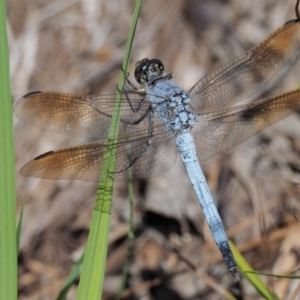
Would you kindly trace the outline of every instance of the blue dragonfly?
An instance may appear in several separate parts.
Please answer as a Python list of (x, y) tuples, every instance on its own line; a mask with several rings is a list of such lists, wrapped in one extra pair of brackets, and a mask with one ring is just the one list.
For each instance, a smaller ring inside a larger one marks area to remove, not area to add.
[[(235, 280), (239, 280), (239, 272), (228, 242), (222, 222), (198, 161), (206, 161), (219, 153), (223, 152), (248, 139), (270, 125), (288, 116), (295, 111), (300, 109), (300, 91), (297, 90), (249, 103), (236, 105), (261, 88), (284, 66), (297, 54), (300, 48), (300, 33), (299, 0), (296, 5), (296, 19), (289, 21), (249, 51), (200, 80), (187, 92), (172, 81), (173, 73), (165, 74), (163, 63), (157, 59), (143, 59), (136, 64), (135, 77), (138, 83), (144, 86), (138, 90), (129, 80), (130, 88), (124, 89), (122, 97), (123, 101), (118, 141), (112, 145), (117, 151), (114, 176), (116, 180), (123, 180), (156, 176), (163, 174), (171, 168), (175, 162), (177, 153), (180, 155), (214, 239), (222, 254)], [(100, 141), (44, 153), (26, 164), (21, 170), (21, 175), (49, 179), (73, 179), (98, 182), (101, 168), (105, 162), (104, 156), (114, 103), (115, 95), (83, 95), (49, 92), (33, 92), (22, 97), (17, 103), (14, 109), (16, 117), (22, 121), (48, 131), (76, 137), (96, 138)]]

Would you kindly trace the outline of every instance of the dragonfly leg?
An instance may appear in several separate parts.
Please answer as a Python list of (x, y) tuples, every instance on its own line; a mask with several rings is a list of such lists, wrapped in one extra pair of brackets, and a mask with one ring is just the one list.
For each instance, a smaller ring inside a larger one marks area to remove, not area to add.
[[(127, 170), (134, 165), (134, 164), (146, 151), (151, 144), (153, 135), (153, 126), (154, 114), (153, 110), (149, 108), (149, 119), (148, 136), (147, 141), (145, 145), (141, 150), (136, 157), (132, 159), (129, 156), (129, 165), (123, 169), (118, 171), (113, 172), (115, 173), (120, 173)], [(129, 150), (130, 152), (130, 149)]]
[[(125, 94), (127, 101), (130, 107), (133, 112), (138, 112), (141, 108), (144, 103), (147, 99), (146, 94), (144, 89), (139, 89), (141, 90), (135, 89), (137, 90), (120, 90), (118, 91), (124, 94)], [(128, 96), (129, 93), (136, 93), (141, 95), (142, 96), (143, 96), (141, 100), (137, 106), (135, 107), (134, 108)]]
[(124, 75), (125, 79), (124, 86), (123, 84), (122, 92), (127, 90), (129, 89), (124, 88), (125, 84), (125, 82), (129, 84), (131, 86), (131, 90), (137, 90), (137, 88), (128, 78), (130, 74), (127, 70), (126, 72), (121, 66), (121, 69)]
[[(129, 89), (125, 89), (123, 85), (122, 89), (120, 89), (117, 87), (118, 92), (125, 94), (128, 104), (129, 102), (130, 107), (133, 112), (138, 112), (145, 101), (146, 99), (146, 94), (145, 89), (137, 89), (132, 82), (128, 79), (129, 74), (127, 71), (125, 77), (126, 82), (133, 88)], [(143, 97), (140, 102), (136, 107), (133, 107), (128, 96), (129, 93), (134, 93), (142, 95)], [(123, 69), (122, 70), (125, 74), (125, 72)]]
[[(144, 111), (142, 115), (138, 116), (140, 117), (133, 121), (124, 120), (126, 119), (121, 119), (120, 122), (122, 122), (124, 124), (132, 125), (136, 125), (140, 123), (149, 113), (150, 111), (150, 107), (148, 107), (148, 109)], [(94, 108), (96, 111), (103, 115), (111, 118), (113, 116), (109, 114), (106, 114), (100, 111), (96, 108)]]
[(124, 87), (123, 86), (123, 91), (131, 91), (129, 90), (134, 91), (139, 89), (128, 79), (129, 74), (128, 72), (125, 79), (127, 84), (130, 85), (131, 89), (127, 89)]
[(127, 94), (125, 94), (126, 96), (126, 98), (130, 107), (133, 112), (138, 112), (140, 110), (147, 98), (145, 94), (143, 97), (137, 106), (135, 107), (132, 106), (130, 99), (129, 99)]

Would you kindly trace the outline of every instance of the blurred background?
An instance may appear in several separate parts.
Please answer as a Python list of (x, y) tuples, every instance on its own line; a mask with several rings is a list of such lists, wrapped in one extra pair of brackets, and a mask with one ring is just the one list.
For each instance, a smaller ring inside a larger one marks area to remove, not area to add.
[[(8, 28), (12, 90), (14, 102), (26, 93), (38, 90), (88, 94), (115, 93), (135, 2), (130, 0), (116, 1), (92, 0), (9, 0), (7, 4)], [(233, 149), (206, 162), (202, 166), (230, 239), (232, 239), (254, 269), (277, 273), (297, 272), (300, 251), (299, 224), (297, 217), (300, 213), (300, 165), (299, 161), (300, 143), (300, 115), (294, 114)], [(163, 176), (134, 181), (135, 223), (135, 239), (128, 286), (123, 299), (223, 299), (216, 287), (228, 289), (240, 299), (262, 299), (245, 280), (235, 284), (213, 241), (181, 161), (177, 159), (175, 166)], [(133, 46), (130, 71), (132, 75), (136, 61), (145, 58), (157, 58), (163, 61), (167, 72), (174, 73), (174, 81), (187, 90), (201, 78), (235, 57), (247, 51), (287, 21), (295, 18), (295, 0), (280, 1), (258, 0), (205, 0), (144, 0)], [(15, 120), (16, 167), (18, 209), (23, 201), (25, 206), (19, 264), (19, 299), (55, 299), (74, 263), (82, 254), (87, 238), (98, 183), (74, 181), (58, 181), (24, 178), (18, 174), (21, 167), (32, 158), (49, 150), (81, 144), (89, 141), (45, 132)], [(128, 231), (129, 206), (127, 182), (116, 182), (115, 186), (109, 249), (103, 299), (114, 299), (119, 288), (126, 249), (126, 235)], [(256, 97), (266, 97), (294, 89), (300, 80), (300, 64), (297, 58), (286, 67), (263, 89), (256, 93)], [(297, 283), (286, 279), (262, 279), (283, 299), (292, 299)], [(75, 299), (76, 289), (74, 285), (68, 295), (68, 299)], [(197, 272), (189, 267), (186, 260), (198, 268)]]

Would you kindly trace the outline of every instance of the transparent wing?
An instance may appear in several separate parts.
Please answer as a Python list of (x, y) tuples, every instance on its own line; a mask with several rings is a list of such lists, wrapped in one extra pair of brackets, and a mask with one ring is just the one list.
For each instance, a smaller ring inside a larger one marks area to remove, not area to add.
[[(133, 131), (133, 126), (121, 124), (118, 142), (111, 146), (117, 150), (116, 157), (115, 180), (121, 180), (150, 177), (159, 175), (164, 173), (172, 167), (175, 162), (177, 153), (174, 141), (174, 136), (170, 133), (165, 131), (162, 125), (155, 118), (153, 129), (153, 134), (150, 143), (149, 136), (148, 127), (139, 123)], [(88, 181), (98, 181), (101, 170), (104, 166), (105, 162), (104, 155), (107, 144), (105, 140), (97, 143), (92, 143), (45, 153), (26, 164), (21, 170), (22, 176), (36, 177), (48, 179), (76, 179)], [(147, 116), (143, 122), (147, 122)], [(133, 163), (129, 170), (128, 168)]]
[(201, 80), (190, 90), (191, 106), (194, 112), (203, 113), (223, 107), (229, 106), (250, 96), (263, 86), (299, 51), (300, 43), (300, 25), (299, 21), (290, 21), (278, 29), (259, 44), (243, 55), (223, 66)]
[(268, 126), (286, 117), (300, 108), (300, 91), (297, 90), (276, 96), (253, 102), (253, 103), (221, 110), (203, 115), (198, 117), (197, 121), (192, 130), (196, 145), (198, 158), (201, 162), (209, 159), (219, 153), (227, 150), (244, 141), (253, 136)]
[[(15, 117), (24, 122), (47, 131), (65, 134), (70, 136), (79, 137), (106, 138), (111, 120), (111, 116), (116, 95), (95, 95), (87, 96), (75, 94), (48, 92), (33, 92), (23, 97), (19, 100), (14, 108)], [(126, 96), (123, 94), (122, 99), (123, 104), (122, 107), (121, 118), (133, 121), (141, 116), (149, 106), (146, 102), (139, 112), (134, 113), (128, 103)], [(141, 101), (141, 96), (131, 92), (128, 96), (133, 106), (137, 106)]]

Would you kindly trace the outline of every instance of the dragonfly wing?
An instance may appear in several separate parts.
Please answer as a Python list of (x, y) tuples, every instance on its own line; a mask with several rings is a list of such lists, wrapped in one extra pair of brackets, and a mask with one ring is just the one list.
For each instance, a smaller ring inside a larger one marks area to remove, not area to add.
[[(89, 96), (74, 94), (47, 92), (33, 92), (21, 98), (17, 103), (14, 109), (15, 116), (22, 121), (47, 131), (58, 133), (62, 133), (70, 136), (79, 137), (104, 138), (107, 136), (111, 120), (111, 116), (116, 95), (93, 95)], [(142, 107), (139, 112), (134, 113), (129, 106), (126, 96), (124, 94), (122, 97), (123, 104), (121, 114), (121, 118), (132, 120), (138, 119), (148, 107), (145, 102), (145, 108)], [(141, 96), (133, 93), (129, 93), (128, 97), (131, 101), (132, 105), (135, 106), (141, 101)]]
[[(116, 150), (115, 180), (121, 180), (150, 177), (162, 174), (172, 167), (176, 159), (176, 149), (173, 135), (165, 131), (163, 127), (155, 121), (154, 124), (152, 137), (150, 142), (147, 127), (141, 126), (137, 126), (134, 131), (128, 130), (127, 126), (123, 124), (120, 129), (120, 135), (117, 143), (110, 146)], [(92, 143), (45, 153), (26, 164), (21, 170), (22, 176), (36, 177), (48, 179), (75, 179), (87, 181), (98, 181), (102, 169), (106, 164), (104, 155), (107, 144), (106, 140), (100, 142)]]
[[(193, 128), (193, 133), (197, 149), (197, 154), (200, 161), (208, 160), (217, 154), (225, 151), (244, 141), (253, 136), (268, 126), (288, 116), (292, 113), (300, 109), (300, 90), (296, 90), (287, 93), (257, 101), (250, 104), (225, 109), (199, 116), (196, 123)], [(207, 122), (203, 122), (206, 118)]]
[(103, 157), (105, 149), (105, 143), (99, 142), (59, 150), (55, 151), (50, 151), (37, 157), (28, 163), (21, 169), (20, 174), (27, 177), (32, 177), (48, 179), (79, 179), (87, 181), (97, 181), (97, 176), (99, 180), (101, 167), (103, 162)]
[[(126, 139), (120, 143), (117, 152), (117, 157), (115, 177), (118, 180), (124, 180), (138, 178), (145, 178), (157, 176), (162, 174), (169, 170), (174, 164), (176, 160), (177, 151), (173, 134), (164, 130), (159, 133), (154, 133), (150, 142), (148, 134), (145, 133), (142, 138), (138, 137), (141, 134)], [(133, 164), (130, 170), (132, 175), (130, 175), (127, 168), (132, 162)], [(159, 125), (154, 131), (163, 128)]]
[(299, 21), (290, 21), (275, 31), (268, 37), (245, 54), (226, 64), (207, 76), (200, 80), (190, 91), (191, 105), (194, 112), (203, 113), (223, 107), (229, 106), (250, 96), (263, 86), (299, 51), (300, 43), (300, 25)]

